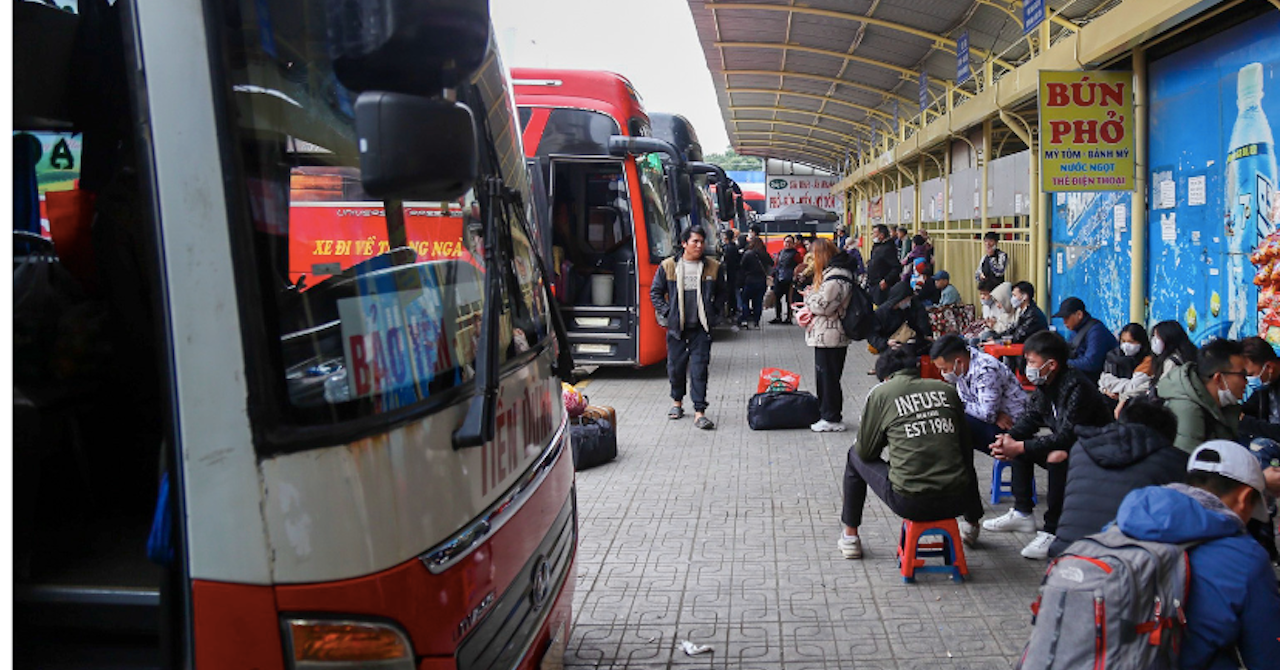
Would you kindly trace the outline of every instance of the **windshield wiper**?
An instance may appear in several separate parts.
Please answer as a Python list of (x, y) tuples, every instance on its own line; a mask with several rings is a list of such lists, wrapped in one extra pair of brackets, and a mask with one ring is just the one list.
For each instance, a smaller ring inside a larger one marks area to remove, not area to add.
[(502, 184), (500, 179), (491, 176), (485, 178), (479, 186), (483, 200), (482, 246), (485, 267), (484, 278), (485, 299), (476, 359), (476, 379), (480, 387), (479, 393), (470, 399), (463, 423), (453, 434), (454, 449), (477, 447), (493, 439), (495, 431), (496, 408), (499, 390), (498, 339), (502, 305), (500, 276), (505, 265), (500, 259), (501, 246), (498, 239), (497, 213), (500, 207)]

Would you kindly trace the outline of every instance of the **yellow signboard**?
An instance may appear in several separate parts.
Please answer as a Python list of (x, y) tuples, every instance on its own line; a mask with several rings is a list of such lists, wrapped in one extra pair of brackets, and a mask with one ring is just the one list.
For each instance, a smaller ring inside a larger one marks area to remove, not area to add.
[(1040, 151), (1041, 176), (1043, 191), (1128, 191), (1134, 189), (1132, 72), (1095, 71), (1087, 72), (1040, 71), (1039, 76)]

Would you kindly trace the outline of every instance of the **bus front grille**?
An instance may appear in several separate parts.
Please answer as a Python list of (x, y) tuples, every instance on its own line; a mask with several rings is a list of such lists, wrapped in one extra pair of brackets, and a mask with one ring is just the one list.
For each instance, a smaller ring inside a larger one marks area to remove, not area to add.
[(457, 658), (459, 670), (506, 670), (517, 666), (532, 644), (563, 586), (572, 563), (576, 542), (576, 530), (574, 522), (574, 496), (570, 495), (549, 531), (533, 556), (523, 567), (517, 577), (491, 609), (489, 614), (467, 637), (458, 649)]

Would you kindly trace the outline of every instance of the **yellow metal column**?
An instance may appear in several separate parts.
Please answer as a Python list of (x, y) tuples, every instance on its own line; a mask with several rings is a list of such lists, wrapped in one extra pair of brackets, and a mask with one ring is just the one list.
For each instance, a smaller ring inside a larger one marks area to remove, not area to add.
[(952, 141), (949, 137), (944, 143), (945, 154), (942, 179), (943, 201), (942, 205), (943, 209), (942, 215), (943, 231), (948, 230), (950, 221), (951, 187)]
[(988, 166), (991, 161), (992, 144), (991, 140), (992, 130), (992, 120), (988, 117), (982, 123), (982, 154), (978, 160), (981, 176), (980, 211), (981, 225), (984, 235), (988, 227), (988, 203), (989, 173)]
[(923, 157), (917, 157), (915, 185), (913, 196), (913, 223), (918, 228), (923, 228), (923, 215), (921, 207), (921, 196), (923, 180)]
[(1146, 278), (1147, 222), (1146, 201), (1148, 189), (1146, 180), (1148, 159), (1147, 154), (1147, 63), (1145, 49), (1137, 46), (1132, 55), (1134, 74), (1132, 88), (1133, 98), (1134, 158), (1134, 190), (1129, 208), (1132, 216), (1131, 239), (1130, 316), (1130, 321), (1146, 324)]

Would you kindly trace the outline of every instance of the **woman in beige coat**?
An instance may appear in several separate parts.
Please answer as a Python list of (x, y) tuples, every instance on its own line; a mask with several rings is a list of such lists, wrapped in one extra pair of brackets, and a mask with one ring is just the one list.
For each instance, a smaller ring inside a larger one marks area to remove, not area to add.
[(842, 422), (843, 397), (841, 387), (841, 378), (850, 341), (843, 331), (841, 319), (850, 301), (855, 279), (851, 259), (845, 252), (838, 250), (830, 240), (820, 238), (813, 243), (810, 253), (814, 259), (814, 284), (802, 293), (804, 297), (803, 307), (808, 314), (801, 323), (805, 330), (806, 344), (815, 350), (815, 383), (820, 405), (820, 420), (810, 426), (814, 432), (835, 432), (847, 429)]

